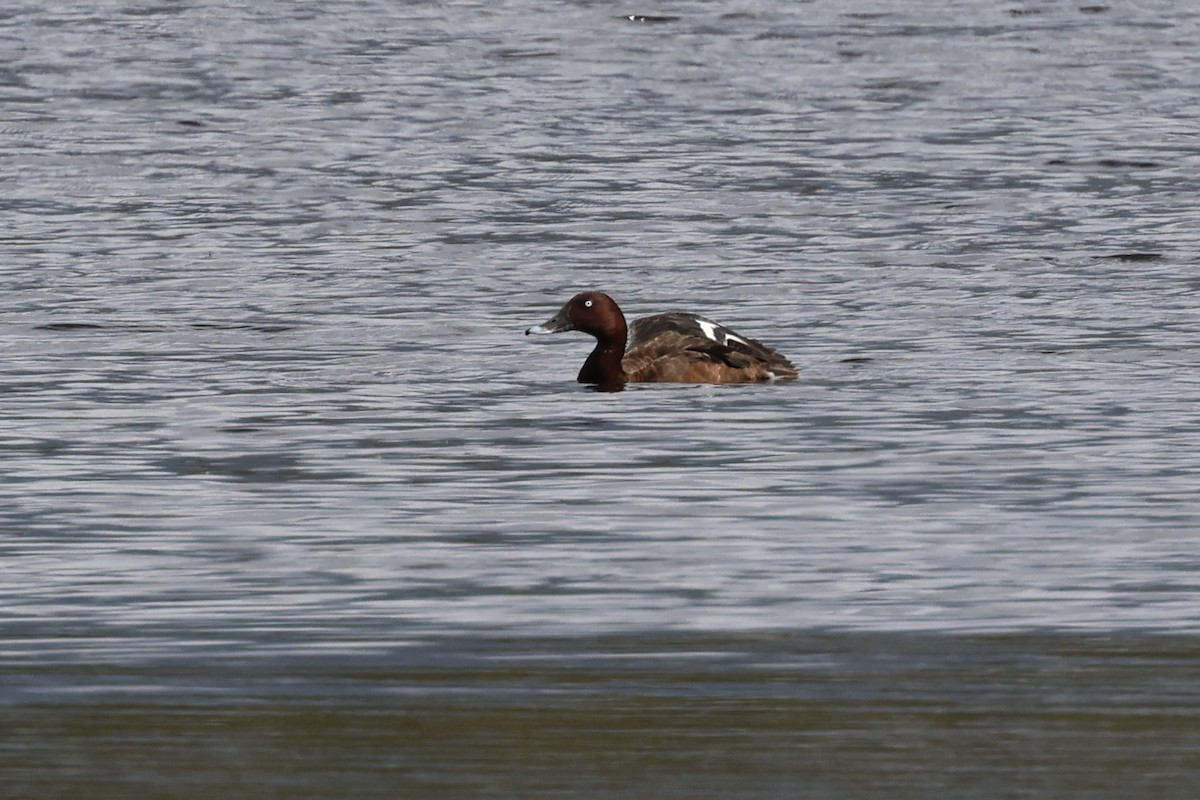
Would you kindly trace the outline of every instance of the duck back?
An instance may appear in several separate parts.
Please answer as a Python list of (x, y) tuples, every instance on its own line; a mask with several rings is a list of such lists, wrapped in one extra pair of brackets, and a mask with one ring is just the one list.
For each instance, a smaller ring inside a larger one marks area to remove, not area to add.
[(670, 312), (637, 319), (631, 324), (623, 367), (631, 382), (657, 381), (695, 383), (724, 383), (749, 382), (798, 377), (796, 369), (787, 358), (768, 346), (705, 317), (685, 312)]

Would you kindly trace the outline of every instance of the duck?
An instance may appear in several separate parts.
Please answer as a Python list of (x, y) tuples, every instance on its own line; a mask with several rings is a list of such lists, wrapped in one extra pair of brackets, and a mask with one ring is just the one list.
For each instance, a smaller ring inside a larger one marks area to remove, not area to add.
[(609, 295), (599, 291), (587, 291), (574, 295), (548, 322), (528, 328), (525, 335), (581, 331), (594, 337), (597, 343), (577, 376), (577, 381), (604, 390), (618, 390), (628, 383), (655, 382), (701, 384), (731, 384), (793, 379), (798, 377), (797, 369), (785, 356), (758, 341), (702, 316), (686, 312), (668, 312), (640, 318), (629, 324), (619, 306)]

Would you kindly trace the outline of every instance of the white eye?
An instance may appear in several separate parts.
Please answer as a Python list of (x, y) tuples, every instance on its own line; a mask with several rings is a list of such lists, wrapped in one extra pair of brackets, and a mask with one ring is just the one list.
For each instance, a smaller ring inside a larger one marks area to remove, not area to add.
[(584, 302), (584, 306), (588, 308), (590, 308), (593, 306), (593, 302), (590, 298)]

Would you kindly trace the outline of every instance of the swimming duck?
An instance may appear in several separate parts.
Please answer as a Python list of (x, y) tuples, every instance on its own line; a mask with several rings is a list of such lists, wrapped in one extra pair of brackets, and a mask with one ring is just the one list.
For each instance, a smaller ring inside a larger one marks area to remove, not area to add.
[(575, 295), (546, 323), (526, 329), (526, 334), (546, 334), (577, 330), (590, 334), (598, 340), (576, 379), (581, 383), (593, 384), (602, 389), (618, 389), (628, 382), (729, 383), (757, 382), (797, 377), (797, 370), (786, 357), (757, 341), (706, 318), (687, 312), (671, 312), (640, 318), (628, 326), (623, 313), (611, 297), (601, 292), (589, 291)]

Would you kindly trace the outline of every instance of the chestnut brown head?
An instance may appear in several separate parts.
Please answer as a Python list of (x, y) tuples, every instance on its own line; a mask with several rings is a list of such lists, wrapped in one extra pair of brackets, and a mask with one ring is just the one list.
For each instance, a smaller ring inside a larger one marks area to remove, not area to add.
[(619, 340), (623, 347), (626, 330), (625, 318), (616, 303), (608, 295), (601, 292), (590, 291), (578, 294), (565, 303), (558, 313), (544, 324), (527, 329), (526, 334), (543, 334), (577, 330), (587, 333), (602, 341)]

